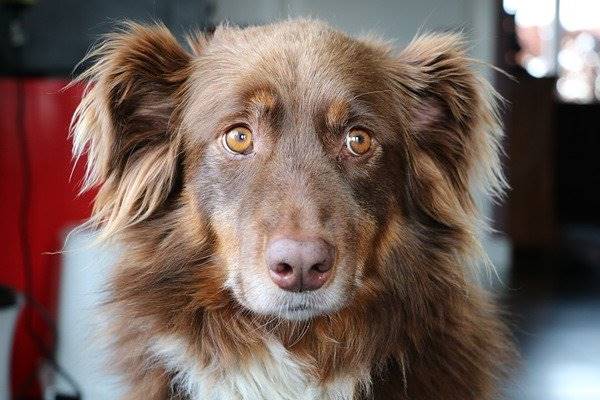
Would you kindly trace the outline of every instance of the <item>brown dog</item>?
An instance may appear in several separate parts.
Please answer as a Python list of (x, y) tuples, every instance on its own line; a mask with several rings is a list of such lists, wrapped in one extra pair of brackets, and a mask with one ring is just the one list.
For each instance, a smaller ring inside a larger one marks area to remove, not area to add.
[(74, 119), (75, 155), (88, 154), (88, 187), (100, 185), (91, 222), (105, 238), (118, 238), (125, 246), (110, 287), (117, 364), (131, 384), (126, 399), (294, 399), (365, 399), (493, 399), (497, 380), (512, 350), (495, 310), (475, 284), (468, 267), (481, 256), (477, 233), (482, 225), (471, 190), (501, 191), (503, 184), (497, 155), (499, 131), (492, 91), (474, 72), (457, 35), (429, 35), (418, 38), (397, 55), (385, 43), (349, 37), (317, 21), (299, 20), (252, 28), (219, 27), (212, 37), (197, 35), (189, 39), (190, 53), (183, 49), (164, 26), (129, 25), (105, 41), (93, 54), (94, 64), (82, 78), (92, 83)]

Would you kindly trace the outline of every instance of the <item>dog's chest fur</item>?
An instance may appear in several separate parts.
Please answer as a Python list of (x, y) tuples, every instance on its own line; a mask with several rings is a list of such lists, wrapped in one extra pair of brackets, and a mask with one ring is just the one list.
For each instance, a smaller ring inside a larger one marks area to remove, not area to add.
[(208, 366), (202, 366), (194, 358), (182, 338), (170, 336), (159, 338), (151, 349), (152, 356), (166, 368), (173, 377), (172, 385), (190, 400), (266, 400), (274, 399), (289, 400), (352, 400), (360, 380), (354, 377), (340, 377), (325, 385), (319, 385), (306, 373), (302, 362), (294, 357), (279, 343), (273, 340), (267, 343), (268, 351), (264, 357), (256, 357), (246, 364), (224, 369), (217, 362)]

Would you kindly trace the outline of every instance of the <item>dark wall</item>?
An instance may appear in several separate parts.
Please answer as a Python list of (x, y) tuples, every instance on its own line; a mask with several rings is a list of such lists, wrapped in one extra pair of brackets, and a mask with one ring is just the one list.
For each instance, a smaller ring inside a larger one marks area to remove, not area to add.
[[(209, 26), (212, 8), (210, 0), (62, 0), (14, 1), (0, 0), (0, 74), (16, 74), (68, 76), (90, 47), (101, 35), (114, 29), (118, 22), (126, 19), (138, 21), (162, 21), (175, 33), (180, 37), (190, 30), (198, 28), (203, 29)], [(23, 39), (21, 50), (17, 50), (10, 38)]]

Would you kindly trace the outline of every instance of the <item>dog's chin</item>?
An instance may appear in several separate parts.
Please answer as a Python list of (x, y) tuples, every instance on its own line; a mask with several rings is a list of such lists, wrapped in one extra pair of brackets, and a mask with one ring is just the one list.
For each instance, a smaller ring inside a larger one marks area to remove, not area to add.
[(336, 309), (323, 309), (319, 307), (307, 306), (292, 306), (288, 307), (282, 308), (276, 310), (268, 311), (269, 310), (254, 311), (262, 315), (273, 318), (274, 317), (290, 321), (307, 321), (321, 316), (330, 314), (336, 311)]
[(250, 301), (246, 298), (237, 298), (241, 305), (253, 313), (270, 318), (278, 318), (291, 321), (305, 321), (316, 318), (320, 316), (333, 314), (343, 306), (341, 299), (332, 302), (320, 298), (321, 296), (314, 294), (287, 293), (273, 298), (261, 297)]
[(320, 316), (330, 314), (337, 310), (335, 309), (323, 309), (319, 307), (315, 307), (306, 305), (299, 305), (297, 306), (292, 306), (279, 310), (278, 314), (277, 314), (280, 318), (292, 321), (304, 321), (312, 319)]

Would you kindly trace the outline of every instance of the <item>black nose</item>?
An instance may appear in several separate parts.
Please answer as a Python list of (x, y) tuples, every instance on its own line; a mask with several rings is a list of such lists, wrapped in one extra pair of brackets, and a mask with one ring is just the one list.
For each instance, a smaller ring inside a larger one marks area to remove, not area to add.
[(282, 237), (268, 243), (266, 257), (266, 262), (269, 269), (271, 278), (280, 288), (290, 291), (307, 291), (319, 289), (329, 278), (333, 262), (334, 252), (333, 247), (323, 240), (318, 238), (306, 240), (298, 240), (288, 237)]

